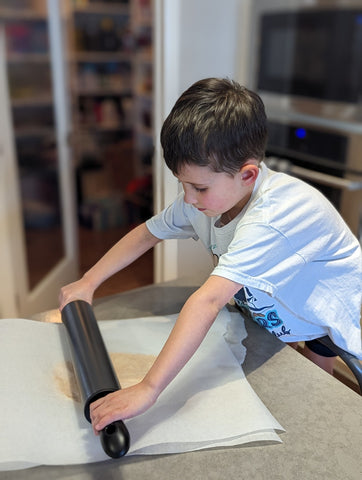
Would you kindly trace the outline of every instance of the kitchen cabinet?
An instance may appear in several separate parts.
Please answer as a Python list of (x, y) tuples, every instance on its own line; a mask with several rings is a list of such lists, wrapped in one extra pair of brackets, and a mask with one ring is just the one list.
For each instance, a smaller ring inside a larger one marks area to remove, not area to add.
[(140, 175), (150, 173), (153, 153), (153, 49), (153, 5), (151, 0), (134, 0), (132, 10), (132, 28), (135, 40), (134, 73), (135, 97), (135, 144), (137, 159), (136, 171)]
[(151, 167), (153, 146), (152, 127), (152, 5), (150, 0), (93, 1), (75, 0), (72, 4), (69, 28), (71, 69), (71, 86), (74, 124), (73, 141), (78, 183), (78, 204), (81, 223), (100, 229), (135, 222), (151, 213)]
[[(1, 53), (1, 75), (0, 100), (4, 108), (0, 123), (0, 222), (1, 264), (5, 266), (0, 275), (4, 287), (0, 297), (0, 316), (28, 314), (56, 306), (59, 287), (77, 278), (77, 213), (90, 213), (93, 224), (100, 228), (127, 223), (135, 223), (152, 213), (152, 189), (151, 162), (153, 147), (152, 124), (152, 1), (3, 0), (0, 5)], [(142, 117), (143, 127), (135, 126)]]

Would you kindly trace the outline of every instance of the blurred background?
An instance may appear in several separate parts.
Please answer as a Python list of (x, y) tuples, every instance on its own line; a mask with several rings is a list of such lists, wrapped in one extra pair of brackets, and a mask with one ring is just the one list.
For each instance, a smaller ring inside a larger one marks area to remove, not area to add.
[[(266, 162), (275, 169), (286, 171), (316, 186), (332, 201), (356, 235), (361, 238), (362, 198), (362, 0), (161, 0), (0, 0), (0, 219), (0, 317), (21, 316), (57, 307), (58, 288), (80, 276), (127, 231), (168, 205), (179, 191), (177, 181), (164, 166), (158, 138), (162, 122), (181, 93), (195, 81), (208, 76), (231, 77), (259, 92), (265, 103), (269, 119), (269, 138)], [(153, 283), (189, 277), (197, 284), (204, 280), (212, 268), (212, 262), (202, 248), (190, 240), (159, 245), (132, 266), (108, 281), (95, 293), (98, 297)]]
[[(26, 272), (26, 289), (31, 293), (68, 255), (73, 265), (60, 275), (64, 282), (84, 273), (100, 256), (128, 230), (150, 216), (153, 210), (152, 189), (152, 158), (153, 154), (152, 105), (153, 80), (152, 33), (153, 14), (151, 0), (87, 1), (8, 0), (0, 2), (2, 57), (2, 68), (5, 74), (3, 98), (8, 105), (9, 148), (15, 160), (14, 170), (21, 212), (20, 225), (24, 239), (24, 267), (15, 267), (17, 277)], [(143, 260), (144, 268), (134, 269), (117, 282), (119, 290), (153, 282), (153, 257), (151, 252)], [(113, 293), (111, 283), (103, 293)]]

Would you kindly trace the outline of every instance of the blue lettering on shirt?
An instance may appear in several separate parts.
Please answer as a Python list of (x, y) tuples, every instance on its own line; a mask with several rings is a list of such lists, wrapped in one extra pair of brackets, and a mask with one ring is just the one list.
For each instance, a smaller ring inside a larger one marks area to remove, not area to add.
[(284, 325), (280, 328), (282, 329), (278, 332), (271, 332), (274, 336), (278, 337), (278, 338), (285, 335), (290, 335), (291, 329), (287, 330)]
[(239, 306), (248, 309), (254, 321), (263, 327), (269, 330), (282, 326), (279, 332), (271, 331), (275, 336), (280, 337), (286, 335), (290, 335), (291, 329), (287, 330), (278, 314), (277, 310), (274, 308), (274, 304), (261, 306), (261, 307), (256, 305), (257, 299), (247, 287), (243, 287), (234, 297), (235, 303)]

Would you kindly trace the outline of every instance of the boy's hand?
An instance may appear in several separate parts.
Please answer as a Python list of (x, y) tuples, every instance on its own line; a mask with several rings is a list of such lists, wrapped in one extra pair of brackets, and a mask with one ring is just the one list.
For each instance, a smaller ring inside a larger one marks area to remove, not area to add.
[(90, 404), (90, 414), (94, 432), (97, 436), (101, 430), (111, 423), (117, 420), (124, 420), (143, 413), (151, 407), (156, 402), (157, 397), (152, 389), (143, 382), (141, 382), (133, 386), (109, 394)]
[(77, 300), (83, 300), (91, 304), (93, 297), (93, 289), (91, 289), (88, 283), (83, 279), (77, 281), (69, 284), (61, 288), (59, 296), (59, 306), (60, 312), (69, 302)]

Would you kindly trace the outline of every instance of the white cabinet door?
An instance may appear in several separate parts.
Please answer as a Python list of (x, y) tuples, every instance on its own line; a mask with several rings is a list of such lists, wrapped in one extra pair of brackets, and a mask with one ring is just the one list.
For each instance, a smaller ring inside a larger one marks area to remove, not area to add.
[(68, 141), (70, 129), (69, 97), (66, 86), (65, 53), (63, 42), (63, 22), (58, 0), (47, 0), (47, 2), (36, 2), (41, 10), (16, 12), (0, 10), (0, 104), (2, 108), (0, 121), (0, 317), (28, 316), (33, 313), (57, 307), (57, 298), (60, 287), (76, 278), (78, 269), (74, 189), (74, 178)]

